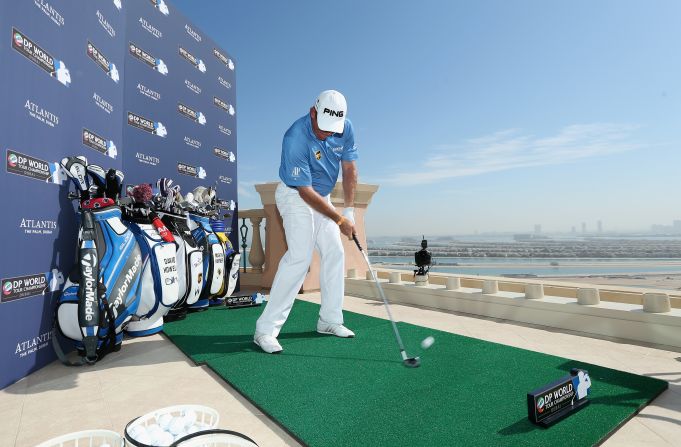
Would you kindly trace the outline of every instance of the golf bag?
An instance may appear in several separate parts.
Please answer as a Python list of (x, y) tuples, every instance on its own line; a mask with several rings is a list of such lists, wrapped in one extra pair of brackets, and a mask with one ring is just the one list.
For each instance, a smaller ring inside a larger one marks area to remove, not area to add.
[(159, 214), (163, 222), (173, 235), (177, 245), (176, 258), (179, 283), (178, 300), (165, 317), (166, 322), (185, 318), (187, 311), (187, 307), (196, 303), (201, 294), (204, 280), (203, 268), (203, 251), (201, 246), (197, 243), (188, 227), (186, 216), (164, 212)]
[(204, 254), (203, 259), (203, 274), (204, 282), (201, 295), (195, 303), (189, 306), (190, 311), (194, 311), (203, 310), (208, 307), (211, 299), (217, 297), (219, 292), (223, 289), (225, 280), (225, 254), (224, 249), (218, 238), (211, 228), (208, 217), (192, 213), (188, 213), (188, 224), (193, 236), (196, 241), (203, 249)]
[[(79, 191), (68, 194), (70, 198), (80, 200), (80, 225), (75, 267), (68, 277), (58, 301), (55, 316), (56, 329), (66, 338), (75, 341), (81, 360), (79, 364), (94, 363), (110, 352), (119, 350), (123, 336), (123, 327), (132, 317), (139, 305), (139, 286), (142, 263), (142, 254), (134, 236), (121, 220), (121, 210), (116, 204), (124, 176), (120, 171), (110, 170), (106, 174), (101, 167), (87, 164), (87, 159), (81, 156), (62, 159), (61, 164)], [(53, 337), (53, 346), (58, 356), (66, 365), (77, 365), (66, 359), (57, 337)], [(90, 186), (90, 177), (94, 183)]]
[(211, 219), (210, 222), (211, 227), (221, 243), (225, 252), (225, 278), (223, 287), (214, 300), (219, 300), (220, 303), (224, 302), (225, 298), (231, 296), (235, 289), (238, 278), (239, 272), (240, 254), (235, 251), (230, 240), (225, 232), (225, 225), (223, 220)]
[[(140, 203), (135, 196), (136, 203), (129, 207), (124, 208), (124, 216), (141, 249), (143, 260), (141, 283), (141, 299), (135, 316), (126, 328), (126, 334), (136, 337), (150, 335), (160, 332), (163, 327), (163, 318), (179, 298), (179, 283), (176, 253), (176, 244), (173, 236), (160, 219), (145, 203)], [(143, 185), (148, 191), (150, 197), (150, 185)]]

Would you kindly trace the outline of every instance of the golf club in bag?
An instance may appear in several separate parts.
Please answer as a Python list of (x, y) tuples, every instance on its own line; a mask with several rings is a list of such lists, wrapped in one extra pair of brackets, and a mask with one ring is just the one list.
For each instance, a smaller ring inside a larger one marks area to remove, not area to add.
[(125, 330), (128, 335), (135, 337), (151, 335), (160, 332), (163, 327), (163, 318), (179, 299), (179, 283), (176, 254), (176, 243), (174, 237), (151, 207), (152, 195), (150, 184), (140, 184), (131, 189), (132, 203), (123, 208), (123, 215), (130, 229), (135, 236), (141, 249), (143, 260), (141, 283), (141, 296), (140, 303), (133, 319), (128, 324)]
[(382, 299), (388, 315), (400, 352), (404, 366), (414, 368), (420, 366), (420, 357), (408, 357), (398, 329), (392, 315), (389, 303), (385, 295), (381, 285), (373, 269), (372, 268), (367, 254), (362, 247), (356, 235), (353, 233), (353, 239), (362, 254), (368, 268), (375, 283), (378, 290), (379, 294)]
[(140, 297), (139, 283), (141, 275), (142, 255), (134, 236), (121, 220), (121, 210), (117, 203), (124, 175), (120, 172), (112, 169), (106, 172), (99, 166), (89, 165), (85, 156), (63, 158), (61, 165), (76, 186), (76, 192), (69, 193), (69, 198), (79, 200), (79, 234), (76, 255), (76, 263), (65, 284), (55, 312), (55, 329), (66, 338), (75, 342), (80, 358), (79, 362), (68, 361), (57, 336), (52, 337), (53, 346), (57, 355), (64, 364), (74, 366), (94, 363), (110, 352), (119, 350), (123, 337), (123, 327), (132, 317), (138, 308)]

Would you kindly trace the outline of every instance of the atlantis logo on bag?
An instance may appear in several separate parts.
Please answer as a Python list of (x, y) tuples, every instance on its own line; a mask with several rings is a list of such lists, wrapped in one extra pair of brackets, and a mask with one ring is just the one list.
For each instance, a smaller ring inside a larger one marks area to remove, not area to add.
[(98, 93), (94, 92), (92, 98), (97, 106), (101, 109), (108, 114), (111, 114), (113, 111), (113, 106), (107, 101), (102, 98)]
[(33, 0), (36, 7), (37, 7), (51, 20), (59, 27), (63, 26), (65, 22), (63, 16), (51, 5), (47, 1), (43, 0)]
[(15, 300), (32, 296), (42, 295), (46, 292), (52, 292), (57, 291), (64, 282), (63, 274), (57, 269), (54, 269), (50, 272), (27, 275), (17, 277), (2, 279), (3, 290), (0, 301), (4, 303)]
[(226, 184), (231, 184), (232, 182), (232, 178), (225, 176), (220, 175), (219, 177), (219, 181)]
[(13, 26), (12, 31), (12, 46), (15, 50), (47, 72), (51, 77), (55, 77), (59, 82), (68, 87), (71, 83), (71, 78), (70, 73), (64, 62), (54, 58), (46, 51)]
[(203, 73), (207, 72), (206, 71), (206, 67), (204, 62), (200, 59), (192, 55), (189, 51), (185, 49), (181, 46), (179, 46), (179, 54), (196, 68)]
[(205, 179), (207, 174), (203, 167), (197, 167), (183, 163), (177, 163), (177, 169), (179, 173), (185, 175), (201, 179)]
[(218, 124), (218, 130), (222, 133), (226, 135), (231, 135), (231, 130), (221, 124)]
[(188, 89), (197, 94), (201, 94), (202, 91), (201, 88), (194, 84), (190, 81), (185, 79), (185, 84)]
[(52, 335), (52, 330), (39, 334), (35, 337), (17, 342), (17, 345), (15, 351), (15, 356), (20, 358), (24, 358), (31, 354), (36, 354), (40, 350), (45, 348), (49, 346)]
[(83, 128), (82, 137), (82, 143), (86, 146), (110, 157), (115, 159), (117, 156), (117, 148), (113, 141), (105, 139), (94, 132), (86, 128)]
[(155, 27), (148, 22), (145, 18), (141, 17), (140, 17), (138, 21), (142, 27), (144, 29), (157, 38), (161, 38), (163, 37), (163, 33)]
[(169, 15), (169, 9), (167, 5), (164, 0), (150, 0), (152, 4), (157, 9), (164, 15)]
[(204, 114), (196, 111), (185, 105), (181, 103), (178, 103), (178, 112), (182, 115), (202, 125), (206, 125), (206, 119)]
[(157, 166), (160, 162), (160, 158), (152, 156), (150, 156), (140, 152), (136, 152), (136, 158), (138, 162), (152, 166)]
[(187, 24), (185, 24), (185, 30), (192, 38), (198, 42), (200, 42), (202, 41), (202, 37)]
[(6, 171), (13, 174), (19, 175), (54, 184), (61, 184), (67, 180), (67, 174), (58, 162), (48, 162), (38, 158), (34, 157), (9, 149), (6, 150)]
[(162, 59), (158, 59), (154, 57), (150, 54), (132, 42), (129, 42), (129, 50), (130, 54), (147, 65), (160, 73), (164, 75), (168, 75), (168, 67)]
[(97, 10), (96, 15), (100, 24), (105, 31), (113, 38), (116, 34), (116, 32), (112, 25), (110, 25), (103, 15), (99, 10)]
[(191, 147), (198, 149), (202, 146), (202, 144), (199, 140), (193, 139), (189, 137), (185, 136), (184, 139), (185, 144), (186, 144)]
[(89, 40), (87, 46), (87, 54), (114, 82), (118, 83), (120, 79), (119, 73), (114, 63), (110, 62)]
[(213, 49), (213, 53), (216, 58), (228, 68), (233, 71), (235, 67), (233, 61), (222, 53), (221, 51), (214, 47)]
[(140, 83), (137, 84), (137, 89), (139, 93), (155, 101), (157, 101), (161, 99), (161, 94), (147, 87)]
[(214, 147), (213, 151), (215, 156), (222, 159), (227, 160), (231, 162), (235, 162), (236, 158), (235, 154), (233, 152), (222, 149), (218, 147)]
[(218, 76), (218, 80), (221, 85), (226, 88), (229, 89), (231, 88), (231, 83), (227, 81), (220, 76)]
[(22, 218), (19, 223), (19, 228), (23, 230), (24, 234), (35, 235), (52, 235), (57, 228), (57, 221), (51, 220), (30, 219)]
[(132, 126), (153, 134), (163, 137), (167, 137), (167, 131), (164, 125), (160, 122), (155, 122), (140, 115), (130, 112), (128, 112), (128, 124)]
[(235, 110), (234, 107), (223, 100), (217, 97), (214, 97), (214, 105), (219, 108), (222, 109), (228, 113), (233, 116), (235, 114)]
[(59, 117), (53, 113), (46, 110), (30, 100), (27, 99), (24, 107), (28, 112), (29, 116), (43, 123), (48, 126), (53, 128), (59, 124)]

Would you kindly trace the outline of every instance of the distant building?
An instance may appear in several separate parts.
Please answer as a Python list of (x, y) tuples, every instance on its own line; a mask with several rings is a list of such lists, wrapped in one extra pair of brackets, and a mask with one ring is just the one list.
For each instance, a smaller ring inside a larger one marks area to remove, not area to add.
[(577, 231), (575, 226), (572, 226), (571, 232), (572, 234), (576, 234)]
[(674, 220), (673, 223), (673, 232), (677, 234), (681, 234), (681, 220)]
[(581, 227), (582, 233), (585, 234), (586, 232), (586, 223), (584, 222), (582, 222)]
[(542, 231), (541, 224), (535, 224), (534, 227), (534, 233), (537, 234), (541, 234)]
[(599, 234), (603, 232), (602, 223), (601, 219), (600, 221), (599, 219), (597, 222), (597, 231)]

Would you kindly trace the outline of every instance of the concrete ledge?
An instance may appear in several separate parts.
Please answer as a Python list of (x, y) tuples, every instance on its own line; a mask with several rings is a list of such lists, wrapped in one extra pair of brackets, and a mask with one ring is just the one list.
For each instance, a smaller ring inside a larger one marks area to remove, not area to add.
[[(381, 279), (382, 286), (389, 300), (395, 303), (428, 307), (520, 322), (580, 332), (589, 335), (604, 336), (681, 348), (681, 310), (673, 309), (665, 313), (653, 313), (645, 312), (640, 304), (601, 301), (598, 305), (578, 305), (575, 298), (551, 296), (547, 295), (542, 299), (526, 299), (524, 292), (501, 292), (494, 294), (483, 294), (480, 288), (462, 288), (455, 290), (447, 290), (446, 286), (431, 284), (425, 287), (415, 287), (413, 283), (391, 284)], [(365, 298), (379, 300), (375, 284), (371, 281), (356, 279), (345, 279), (345, 294)]]

